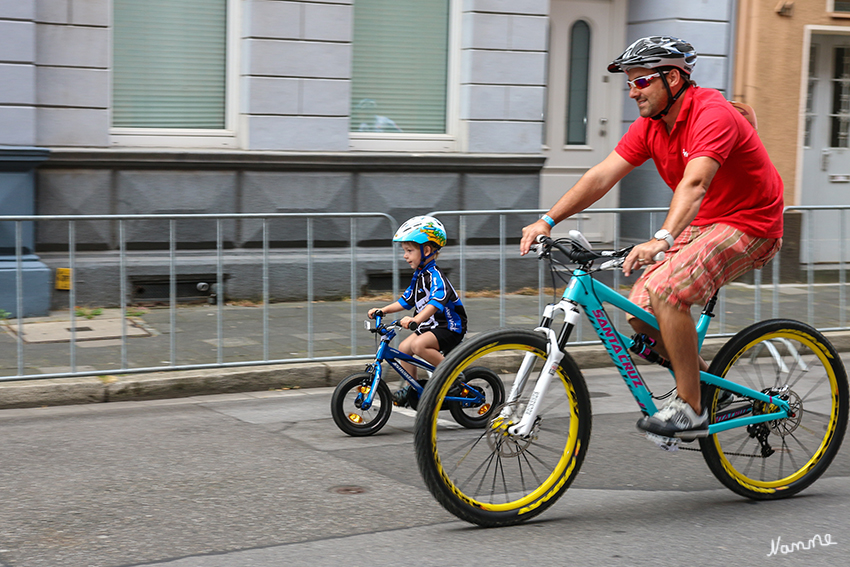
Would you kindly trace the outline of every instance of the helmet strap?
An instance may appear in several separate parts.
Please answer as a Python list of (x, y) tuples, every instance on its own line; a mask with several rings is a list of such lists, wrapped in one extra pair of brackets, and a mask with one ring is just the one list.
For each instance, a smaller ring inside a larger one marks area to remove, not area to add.
[[(660, 74), (661, 79), (668, 94), (668, 102), (665, 108), (657, 114), (651, 117), (654, 120), (659, 120), (667, 115), (674, 104), (690, 85), (689, 80), (683, 80), (684, 84), (677, 94), (673, 95), (672, 91), (666, 78), (666, 72), (661, 71)], [(680, 77), (684, 78), (682, 73), (680, 70)]]
[(426, 256), (424, 250), (424, 244), (419, 244), (420, 250), (420, 262), (419, 267), (422, 268), (425, 264), (428, 259), (435, 255), (437, 251), (432, 248), (432, 252)]

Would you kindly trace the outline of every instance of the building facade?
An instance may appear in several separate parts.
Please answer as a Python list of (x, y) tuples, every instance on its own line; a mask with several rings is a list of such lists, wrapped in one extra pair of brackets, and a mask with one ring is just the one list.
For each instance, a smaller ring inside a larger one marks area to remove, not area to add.
[[(0, 146), (46, 148), (50, 153), (35, 174), (35, 209), (38, 214), (229, 213), (383, 211), (399, 221), (432, 210), (548, 208), (580, 175), (610, 152), (637, 112), (621, 77), (606, 73), (605, 65), (638, 36), (673, 34), (691, 41), (701, 54), (694, 77), (699, 84), (731, 93), (741, 62), (731, 56), (742, 36), (737, 20), (747, 5), (765, 2), (642, 0), (152, 0), (35, 0), (0, 4)], [(670, 195), (651, 165), (636, 169), (600, 206), (667, 206)], [(80, 251), (115, 251), (118, 245), (115, 226), (95, 221), (76, 223), (76, 245)], [(69, 230), (61, 224), (40, 223), (35, 233), (35, 252), (67, 251)], [(166, 247), (167, 231), (142, 222), (128, 225), (127, 240), (140, 250)], [(224, 234), (225, 246), (235, 249), (257, 247), (261, 237), (255, 223), (236, 223)], [(294, 223), (274, 227), (271, 245), (285, 249), (305, 246), (304, 226)], [(348, 223), (328, 219), (314, 237), (322, 246), (349, 245)], [(471, 243), (495, 243), (498, 221), (477, 216), (466, 232)], [(214, 226), (192, 226), (179, 234), (189, 247), (207, 248), (216, 238)], [(365, 221), (355, 239), (365, 247), (388, 239), (386, 226)], [(614, 221), (602, 219), (583, 228), (593, 240), (609, 240)], [(623, 221), (623, 235), (644, 236), (645, 221)], [(527, 218), (511, 218), (508, 231), (517, 236)], [(456, 220), (447, 219), (451, 242), (457, 237)], [(156, 271), (140, 258), (136, 270)]]
[[(847, 206), (850, 202), (850, 2), (835, 0), (787, 1), (778, 3), (740, 0), (734, 87), (734, 97), (755, 107), (758, 118), (760, 135), (785, 182), (785, 200), (788, 205)], [(812, 239), (819, 241), (808, 256), (807, 246), (801, 252), (801, 261), (831, 264), (840, 261), (839, 213), (820, 213), (808, 227), (800, 218), (790, 218), (786, 242)]]

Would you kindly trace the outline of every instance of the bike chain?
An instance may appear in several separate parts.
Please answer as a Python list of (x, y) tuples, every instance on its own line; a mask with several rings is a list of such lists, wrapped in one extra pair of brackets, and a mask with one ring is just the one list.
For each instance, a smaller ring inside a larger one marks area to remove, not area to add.
[[(724, 454), (732, 456), (740, 456), (754, 458), (768, 458), (762, 455), (748, 454), (733, 452), (725, 452), (724, 450)], [(697, 452), (702, 452), (700, 448), (686, 447), (682, 445), (681, 440), (678, 446), (678, 450), (690, 451)], [(670, 396), (675, 390), (675, 388), (662, 395), (658, 396), (651, 394), (653, 398), (660, 401)]]
[[(767, 458), (761, 455), (751, 454), (746, 454), (734, 452), (724, 452), (725, 455), (735, 456), (739, 456), (755, 458)], [(701, 448), (686, 447), (679, 443), (678, 450), (701, 452)]]

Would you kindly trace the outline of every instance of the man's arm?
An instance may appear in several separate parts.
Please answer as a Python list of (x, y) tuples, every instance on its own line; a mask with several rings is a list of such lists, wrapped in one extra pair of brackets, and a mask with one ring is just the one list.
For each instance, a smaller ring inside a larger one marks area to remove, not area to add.
[[(548, 214), (556, 223), (582, 211), (600, 199), (619, 181), (635, 167), (630, 164), (613, 150), (604, 160), (586, 172), (572, 188), (566, 192), (550, 210)], [(527, 254), (536, 237), (541, 234), (550, 235), (552, 230), (547, 222), (541, 219), (523, 228), (520, 249), (521, 256)]]
[[(667, 229), (675, 239), (691, 223), (698, 213), (700, 205), (709, 186), (720, 165), (717, 161), (712, 158), (703, 156), (695, 158), (688, 163), (685, 169), (684, 175), (674, 193), (667, 216), (661, 228)], [(634, 247), (624, 262), (623, 271), (626, 276), (630, 275), (631, 271), (644, 265), (653, 264), (655, 255), (668, 249), (667, 242), (653, 239)]]

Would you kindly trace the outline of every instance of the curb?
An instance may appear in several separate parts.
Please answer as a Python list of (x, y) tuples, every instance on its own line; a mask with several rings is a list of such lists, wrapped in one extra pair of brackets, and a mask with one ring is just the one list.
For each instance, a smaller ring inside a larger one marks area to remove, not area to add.
[[(0, 409), (21, 408), (174, 398), (226, 393), (328, 387), (334, 387), (346, 376), (363, 370), (370, 361), (363, 360), (305, 363), (191, 371), (171, 371), (142, 374), (13, 381), (0, 382)], [(611, 361), (602, 345), (569, 347), (569, 353), (581, 369), (611, 367)], [(850, 352), (850, 331), (824, 333), (839, 352)], [(702, 352), (708, 359), (712, 358), (728, 338), (705, 340)], [(642, 360), (636, 359), (638, 365), (649, 365)]]
[(335, 386), (342, 378), (365, 368), (367, 361), (363, 360), (271, 365), (240, 368), (214, 369), (187, 371), (167, 371), (144, 374), (92, 376), (38, 380), (25, 380), (0, 383), (0, 409), (4, 409), (175, 398), (204, 395), (242, 392), (327, 387)]

